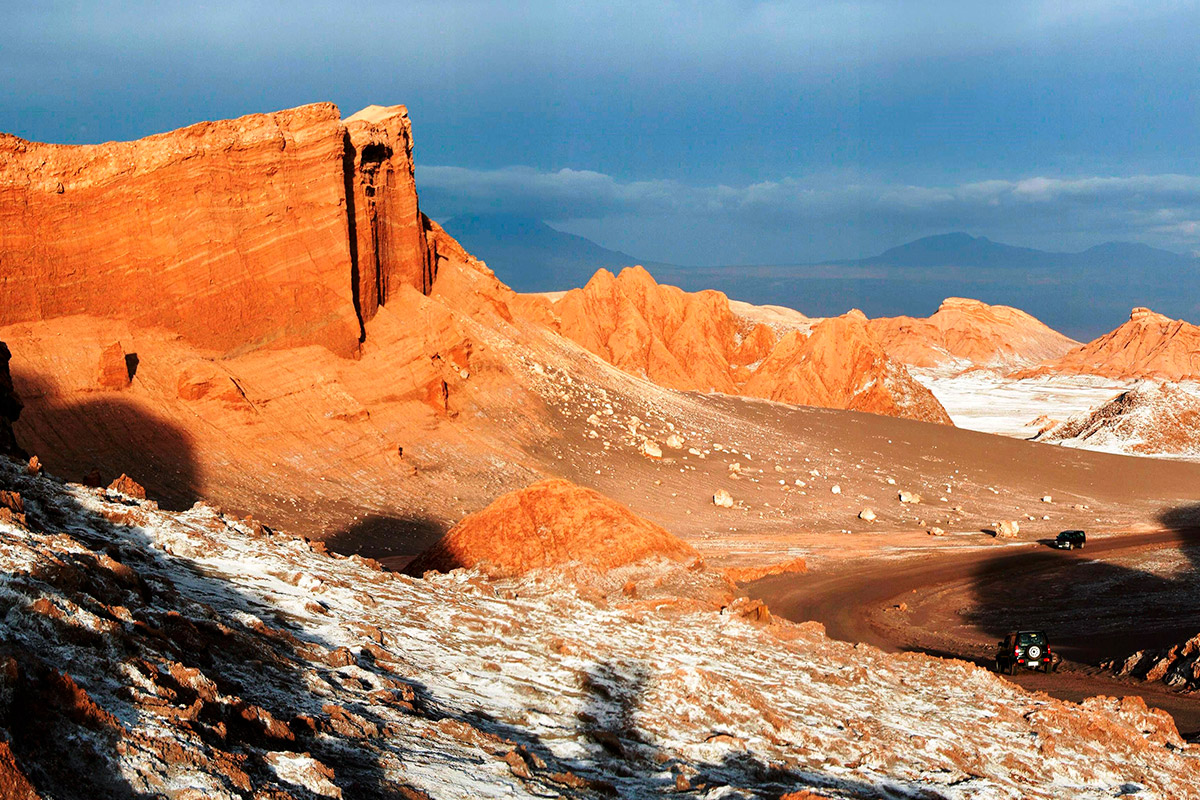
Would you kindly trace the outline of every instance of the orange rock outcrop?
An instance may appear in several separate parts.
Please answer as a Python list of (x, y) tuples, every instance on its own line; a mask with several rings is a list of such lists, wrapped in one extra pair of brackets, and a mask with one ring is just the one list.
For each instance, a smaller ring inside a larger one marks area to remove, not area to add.
[(788, 403), (857, 410), (949, 424), (950, 418), (932, 394), (909, 376), (903, 365), (889, 357), (870, 330), (861, 311), (816, 323), (808, 330), (772, 326), (734, 313), (726, 296), (714, 290), (690, 293), (675, 287), (659, 285), (645, 269), (631, 266), (615, 276), (603, 268), (581, 289), (571, 290), (552, 303), (535, 304), (521, 313), (545, 321), (564, 335), (621, 369), (673, 389), (722, 392), (764, 398)]
[(872, 319), (868, 325), (891, 357), (908, 365), (919, 367), (972, 366), (1012, 368), (1037, 363), (1064, 355), (1079, 343), (1055, 331), (1024, 311), (1007, 306), (986, 304), (976, 300), (952, 297), (945, 299), (936, 312), (928, 318), (899, 317)]
[(888, 357), (881, 344), (871, 335), (865, 316), (857, 309), (843, 316), (824, 320), (814, 326), (808, 337), (794, 331), (784, 337), (743, 387), (743, 393), (782, 402), (853, 410), (952, 425), (948, 414), (931, 392), (912, 378), (902, 364)]
[(410, 124), (404, 107), (372, 107), (343, 121), (335, 105), (322, 103), (279, 112), (206, 123), (136, 141), (83, 146), (39, 144), (0, 134), (0, 326), (83, 314), (124, 320), (138, 327), (160, 327), (179, 333), (196, 346), (223, 352), (240, 352), (262, 346), (323, 345), (341, 355), (357, 354), (365, 323), (402, 285), (429, 292), (434, 268), (414, 190)]
[(1017, 375), (1023, 377), (1050, 374), (1091, 374), (1117, 379), (1157, 378), (1173, 381), (1200, 379), (1200, 327), (1181, 320), (1174, 320), (1147, 308), (1133, 308), (1128, 321), (1109, 333), (1071, 350), (1062, 356)]
[(548, 479), (504, 495), (483, 510), (464, 519), (432, 547), (407, 566), (405, 571), (414, 574), (487, 564), (515, 575), (535, 569), (577, 565), (603, 571), (653, 557), (689, 562), (699, 556), (693, 548), (664, 529), (634, 514), (626, 507), (593, 490), (559, 479)]

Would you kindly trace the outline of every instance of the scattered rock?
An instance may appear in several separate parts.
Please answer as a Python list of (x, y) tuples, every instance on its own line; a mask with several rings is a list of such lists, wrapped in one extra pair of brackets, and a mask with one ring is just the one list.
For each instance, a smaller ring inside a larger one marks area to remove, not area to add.
[(831, 488), (831, 493), (836, 494), (834, 495), (841, 494), (842, 490), (839, 484), (834, 484)]
[(916, 493), (902, 490), (898, 494), (899, 502), (907, 504), (920, 504), (922, 501), (922, 496)]
[(930, 527), (927, 531), (927, 535), (937, 536), (941, 536), (945, 535), (946, 531), (939, 527), (933, 526), (935, 527)]
[(713, 496), (713, 505), (724, 508), (732, 508), (734, 504), (733, 496), (727, 491), (723, 489), (719, 489)]
[(859, 519), (869, 522), (874, 522), (877, 517), (874, 511), (870, 508), (864, 508), (858, 515)]

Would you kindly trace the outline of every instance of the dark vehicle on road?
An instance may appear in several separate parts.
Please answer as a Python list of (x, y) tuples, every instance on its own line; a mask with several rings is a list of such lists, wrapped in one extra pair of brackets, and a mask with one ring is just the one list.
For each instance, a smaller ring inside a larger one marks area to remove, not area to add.
[(1054, 541), (1053, 546), (1059, 549), (1081, 549), (1085, 546), (1086, 540), (1086, 533), (1082, 530), (1066, 530), (1059, 533)]
[(1037, 671), (1050, 672), (1057, 669), (1059, 657), (1051, 651), (1045, 631), (1019, 631), (1010, 634), (1003, 640), (998, 642), (995, 660), (995, 669), (999, 673), (1015, 674), (1018, 667)]

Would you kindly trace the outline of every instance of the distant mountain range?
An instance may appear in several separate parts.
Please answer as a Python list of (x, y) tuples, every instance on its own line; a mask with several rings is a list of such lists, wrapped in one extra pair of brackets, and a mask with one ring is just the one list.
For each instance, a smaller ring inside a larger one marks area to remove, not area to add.
[(636, 264), (649, 265), (626, 253), (607, 249), (584, 237), (559, 231), (536, 219), (508, 215), (454, 216), (442, 226), (470, 252), (485, 261), (492, 270), (513, 289), (522, 292), (539, 292), (560, 290), (583, 286), (599, 268), (615, 270)]
[(1096, 270), (1133, 269), (1139, 271), (1168, 268), (1195, 269), (1200, 263), (1197, 258), (1151, 247), (1143, 244), (1123, 242), (1107, 242), (1076, 253), (1045, 251), (1002, 244), (983, 237), (974, 237), (962, 232), (925, 237), (890, 249), (876, 256), (856, 260), (827, 263), (866, 266), (874, 265), (917, 268), (958, 267), (1011, 270), (1030, 269), (1069, 270)]
[(448, 220), (444, 226), (471, 252), (486, 261), (501, 279), (518, 291), (535, 292), (581, 287), (600, 267), (616, 270), (640, 262), (660, 280), (693, 291), (712, 287), (747, 302), (788, 306), (813, 316), (832, 316), (857, 306), (870, 316), (929, 315), (946, 296), (962, 296), (1019, 307), (1076, 339), (1090, 339), (1123, 323), (1133, 306), (1148, 306), (1171, 317), (1200, 321), (1200, 259), (1136, 243), (1108, 242), (1074, 254), (1013, 246), (959, 232), (924, 237), (867, 258), (806, 264), (693, 267), (648, 262), (619, 251), (609, 250), (585, 238), (555, 230), (539, 220), (510, 216), (462, 216)]

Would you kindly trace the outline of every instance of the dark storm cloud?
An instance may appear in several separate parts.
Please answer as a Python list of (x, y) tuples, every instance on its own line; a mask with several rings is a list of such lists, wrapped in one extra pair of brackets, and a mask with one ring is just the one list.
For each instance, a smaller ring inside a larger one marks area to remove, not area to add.
[[(370, 103), (407, 103), (415, 121), (418, 163), (441, 166), (421, 171), (423, 198), (433, 214), (517, 208), (559, 220), (632, 253), (643, 243), (663, 260), (803, 260), (870, 249), (921, 233), (962, 227), (1025, 244), (1131, 238), (1184, 250), (1200, 241), (1188, 175), (1200, 174), (1200, 79), (1194, 38), (1200, 19), (1196, 2), (1137, 3), (1071, 0), (1010, 2), (827, 2), (497, 3), (452, 1), (411, 3), (221, 2), (33, 3), (7, 9), (0, 30), (0, 129), (39, 140), (79, 142), (136, 137), (198, 121), (331, 99), (348, 112)], [(737, 236), (744, 225), (753, 225), (754, 238)]]
[[(1146, 239), (1184, 251), (1200, 238), (1200, 177), (1167, 174), (1123, 177), (1044, 178), (976, 181), (943, 187), (844, 180), (805, 181), (788, 178), (736, 187), (725, 185), (692, 186), (669, 180), (623, 182), (601, 173), (563, 169), (552, 173), (524, 167), (482, 171), (451, 167), (418, 167), (418, 178), (426, 204), (444, 210), (446, 214), (493, 212), (539, 217), (607, 243), (637, 236), (636, 229), (646, 228), (649, 240), (636, 255), (655, 260), (669, 260), (670, 252), (691, 252), (693, 263), (796, 262), (799, 242), (848, 225), (861, 254), (869, 254), (905, 238), (953, 229), (990, 232), (1052, 249), (1080, 247), (1115, 238)], [(686, 239), (671, 242), (671, 229), (685, 230)]]

